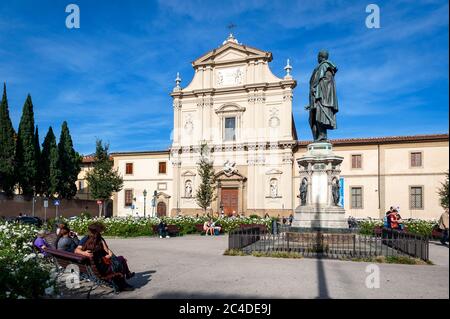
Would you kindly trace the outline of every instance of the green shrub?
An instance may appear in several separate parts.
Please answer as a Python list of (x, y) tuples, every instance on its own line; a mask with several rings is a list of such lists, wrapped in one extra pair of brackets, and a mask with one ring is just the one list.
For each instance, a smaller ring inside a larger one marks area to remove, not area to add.
[[(94, 222), (102, 222), (105, 226), (104, 236), (134, 237), (137, 236), (149, 236), (153, 234), (152, 226), (159, 224), (159, 219), (154, 217), (145, 218), (141, 217), (117, 217), (107, 218), (101, 217), (87, 218), (80, 217), (67, 221), (70, 228), (81, 236), (87, 234), (87, 229), (90, 224)], [(174, 217), (165, 217), (165, 220), (168, 225), (177, 225), (180, 229), (180, 235), (197, 233), (195, 225), (204, 223), (208, 218), (204, 216), (200, 217), (184, 216), (178, 216)], [(222, 218), (216, 219), (216, 225), (220, 225), (225, 233), (233, 229), (239, 228), (240, 224), (255, 224), (269, 226), (272, 219), (245, 217), (243, 218)]]
[(411, 220), (413, 221), (405, 221), (404, 223), (406, 230), (408, 233), (427, 237), (431, 238), (433, 229), (437, 224), (437, 222), (435, 221), (415, 220)]
[(373, 235), (375, 232), (375, 228), (377, 227), (381, 227), (383, 226), (383, 222), (381, 221), (375, 220), (377, 221), (369, 220), (366, 220), (359, 222), (359, 230), (361, 234), (366, 235)]

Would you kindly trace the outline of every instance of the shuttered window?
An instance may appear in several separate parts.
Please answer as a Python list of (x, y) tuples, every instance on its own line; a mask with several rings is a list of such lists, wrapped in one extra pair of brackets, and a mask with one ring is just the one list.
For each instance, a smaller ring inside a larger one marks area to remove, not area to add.
[(413, 152), (410, 154), (411, 158), (410, 159), (411, 167), (421, 167), (422, 165), (422, 152)]
[(125, 206), (132, 206), (133, 200), (133, 191), (132, 189), (129, 189), (125, 190), (125, 198), (124, 203), (125, 201)]
[(132, 175), (133, 173), (133, 163), (126, 163), (126, 167), (125, 172), (127, 175)]
[(358, 155), (352, 155), (352, 169), (357, 169), (362, 168), (362, 155), (360, 154), (356, 154)]
[(159, 168), (158, 170), (159, 174), (166, 174), (166, 162), (159, 162)]

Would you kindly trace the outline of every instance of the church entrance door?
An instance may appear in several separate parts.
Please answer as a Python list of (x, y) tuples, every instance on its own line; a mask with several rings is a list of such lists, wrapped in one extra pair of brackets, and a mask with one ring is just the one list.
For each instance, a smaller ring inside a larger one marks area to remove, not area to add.
[(163, 202), (159, 202), (157, 205), (157, 216), (160, 217), (166, 216), (166, 208), (167, 208), (165, 203)]
[(234, 213), (238, 214), (238, 188), (222, 188), (221, 191), (221, 202), (223, 206), (224, 212), (225, 215), (230, 216)]

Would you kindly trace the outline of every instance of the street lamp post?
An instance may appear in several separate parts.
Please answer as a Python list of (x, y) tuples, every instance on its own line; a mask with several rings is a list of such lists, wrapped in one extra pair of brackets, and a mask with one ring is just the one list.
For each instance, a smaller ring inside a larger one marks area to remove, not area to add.
[(157, 195), (158, 197), (156, 189), (153, 194), (153, 200), (152, 204), (153, 208), (153, 217), (156, 217), (155, 209), (156, 205)]
[(144, 219), (146, 216), (146, 200), (147, 192), (144, 188), (143, 194), (144, 198)]

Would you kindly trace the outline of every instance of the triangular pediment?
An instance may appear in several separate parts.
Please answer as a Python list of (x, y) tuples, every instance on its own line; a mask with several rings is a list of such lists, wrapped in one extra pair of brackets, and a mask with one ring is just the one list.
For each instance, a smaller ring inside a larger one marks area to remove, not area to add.
[(241, 59), (245, 59), (247, 56), (244, 52), (233, 49), (231, 49), (226, 51), (225, 51), (215, 57), (215, 62), (219, 62), (226, 61)]
[(189, 170), (188, 170), (184, 172), (180, 175), (185, 176), (193, 176), (197, 175), (193, 172)]
[(260, 59), (271, 62), (272, 58), (272, 53), (264, 51), (233, 42), (227, 42), (220, 47), (209, 52), (200, 57), (192, 63), (193, 66), (217, 64), (233, 62), (246, 61), (255, 59)]

